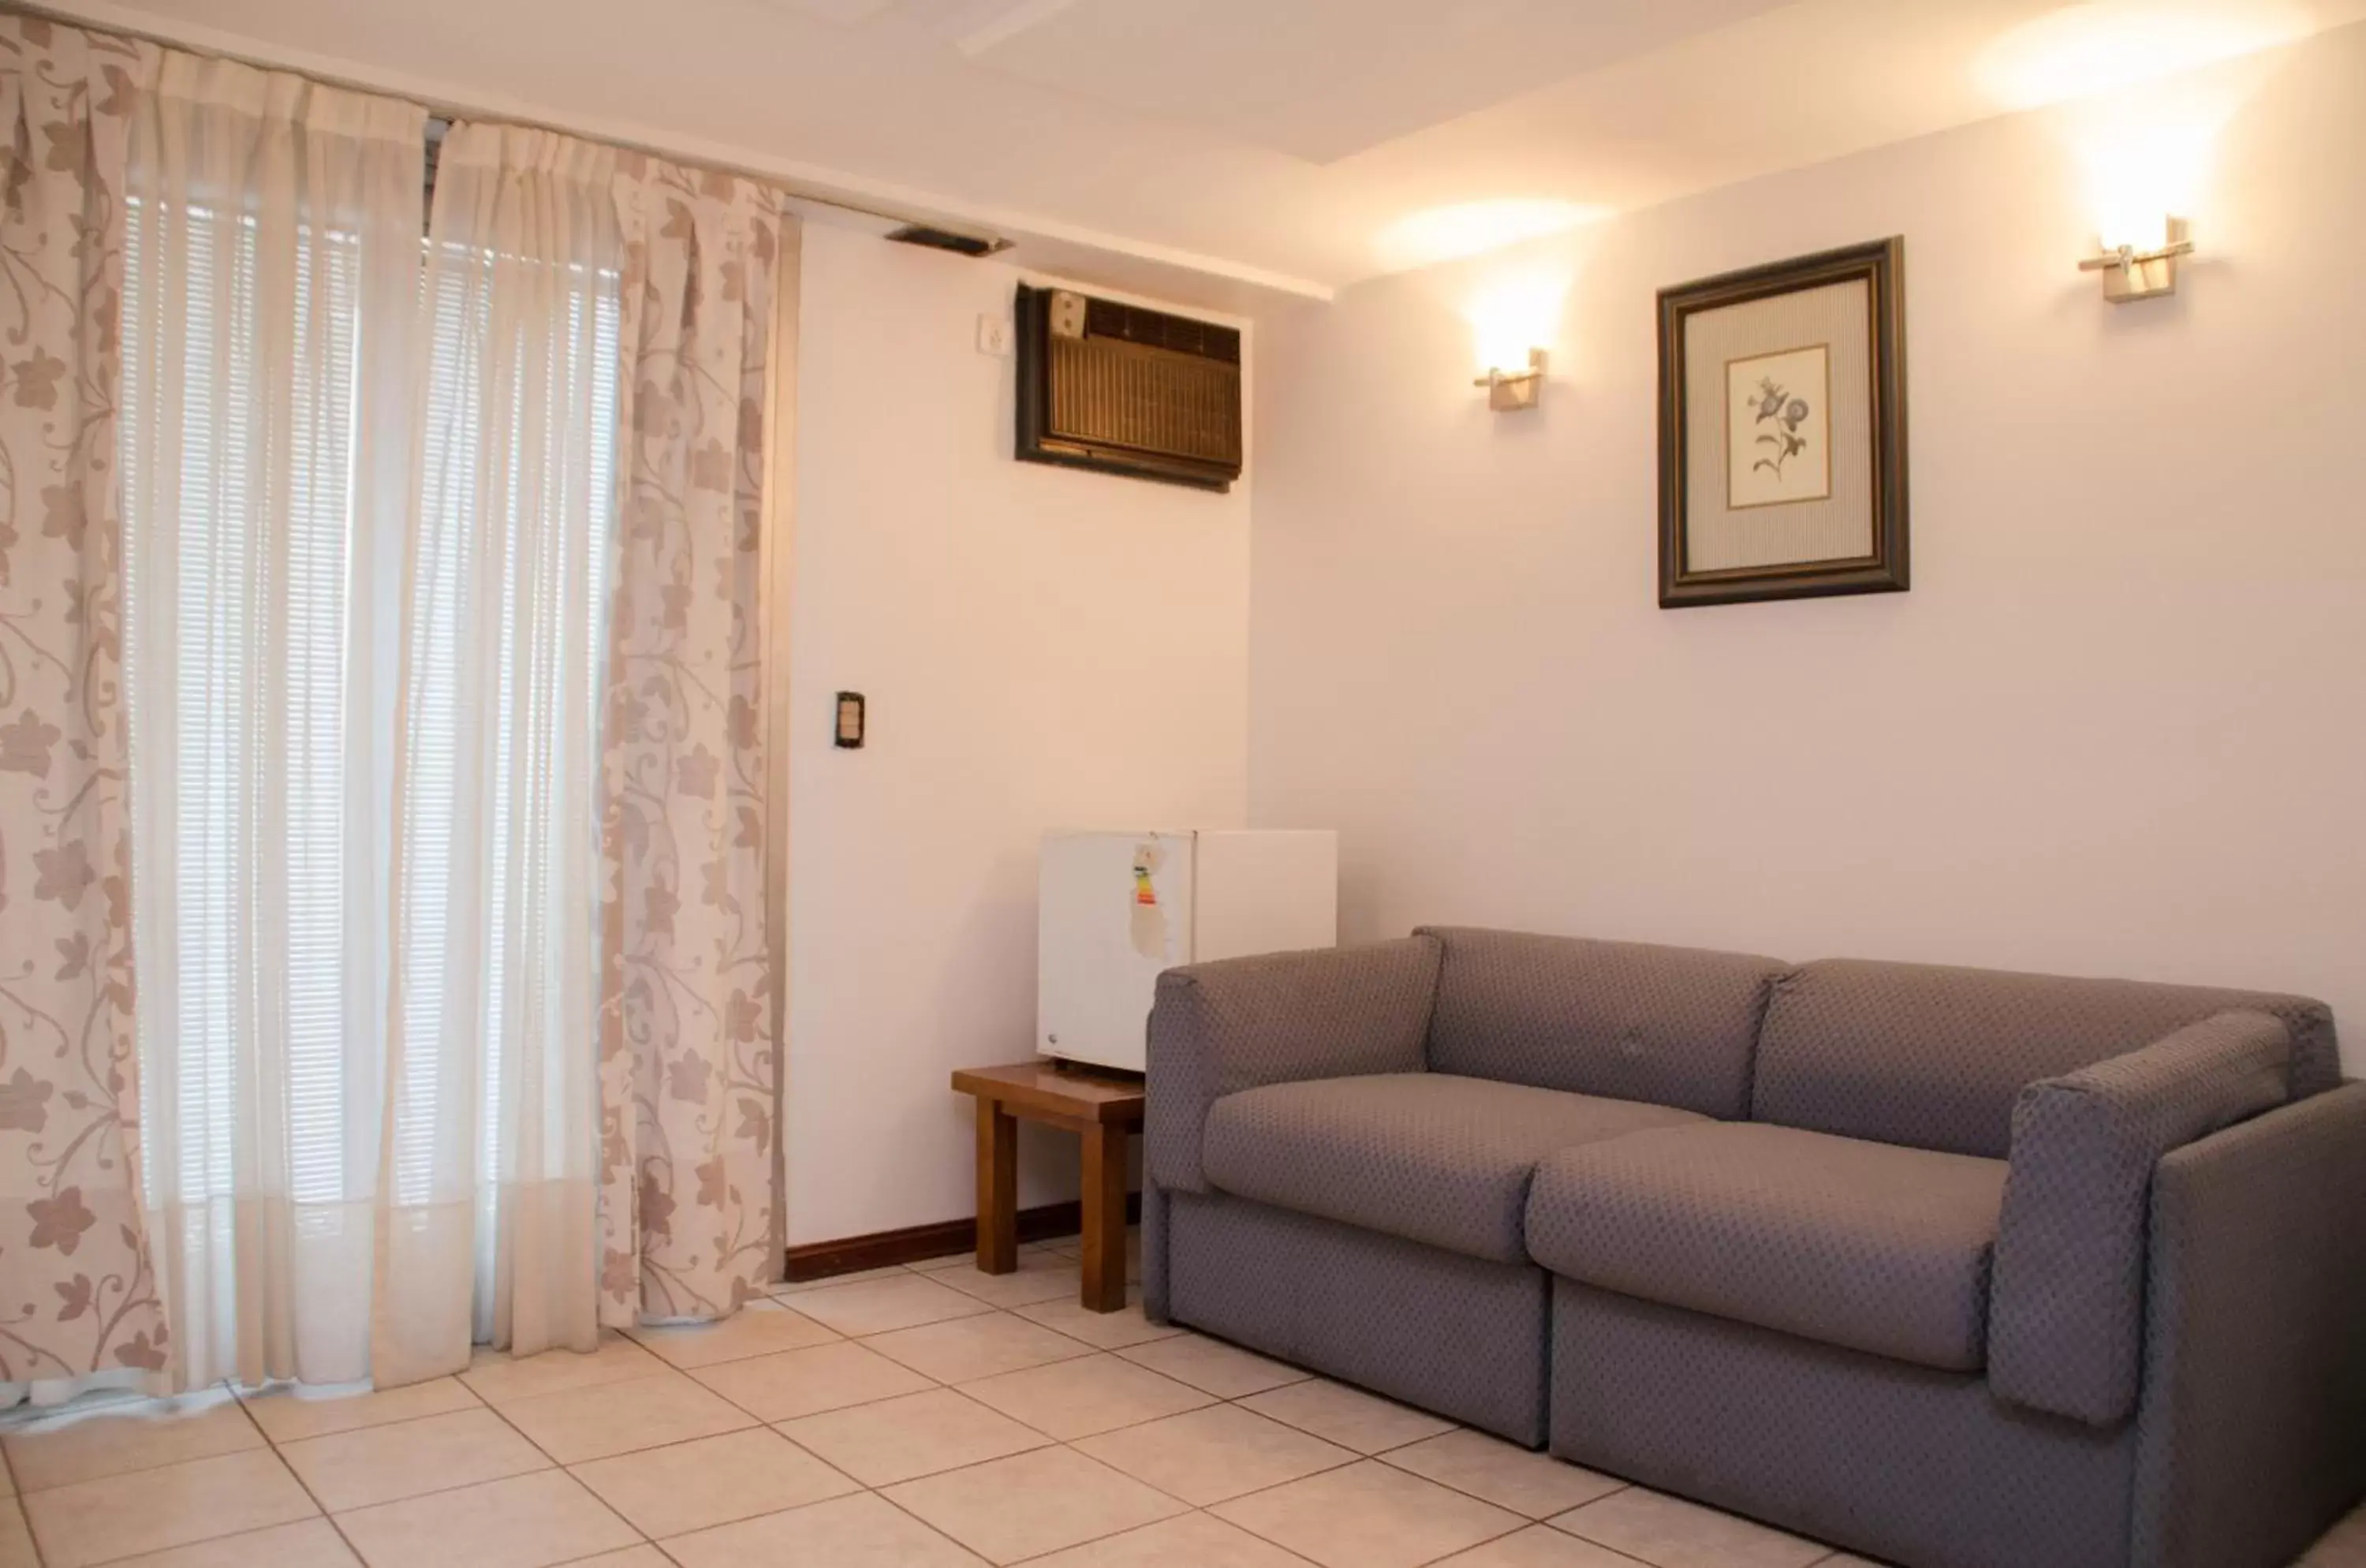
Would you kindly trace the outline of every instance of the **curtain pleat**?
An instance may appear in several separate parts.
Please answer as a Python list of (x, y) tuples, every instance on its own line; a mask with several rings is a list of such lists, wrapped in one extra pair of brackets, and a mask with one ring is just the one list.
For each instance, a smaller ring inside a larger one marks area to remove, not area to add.
[(143, 1385), (165, 1368), (170, 1340), (142, 1214), (132, 929), (127, 886), (131, 856), (121, 669), (122, 529), (116, 469), (125, 232), (124, 175), (130, 121), (154, 51), (13, 13), (0, 16), (0, 1404), (58, 1401), (93, 1385)]
[(515, 127), (455, 125), (440, 153), (424, 291), (433, 333), (417, 504), (410, 544), (397, 792), (396, 973), (373, 1368), (382, 1387), (465, 1368), (473, 1340), (523, 1354), (596, 1346), (597, 1079), (595, 1059), (598, 712), (609, 600), (621, 235), (612, 195), (615, 155), (610, 149)]
[(217, 60), (167, 52), (133, 126), (124, 457), (130, 549), (136, 933), (146, 971), (138, 1008), (151, 1153), (147, 1184), (175, 1344), (173, 1386), (286, 1379), (335, 1385), (366, 1378), (386, 989), (388, 849), (392, 581), (381, 564), (405, 522), (418, 302), (424, 111)]
[(614, 190), (625, 239), (620, 395), (619, 534), (603, 735), (600, 1018), (602, 1315), (609, 1323), (713, 1319), (733, 1312), (778, 1272), (776, 976), (767, 903), (768, 774), (762, 622), (767, 417), (777, 272), (786, 234), (777, 193), (726, 175), (624, 155)]

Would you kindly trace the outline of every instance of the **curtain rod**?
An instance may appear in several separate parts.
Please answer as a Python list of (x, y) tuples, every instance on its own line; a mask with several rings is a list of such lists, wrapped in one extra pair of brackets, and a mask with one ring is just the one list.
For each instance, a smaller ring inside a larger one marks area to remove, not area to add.
[(821, 193), (777, 172), (609, 132), (595, 132), (528, 114), (493, 109), (408, 90), (390, 90), (382, 85), (310, 65), (295, 66), (228, 48), (197, 44), (154, 29), (109, 19), (96, 22), (86, 15), (35, 0), (0, 0), (0, 11), (35, 16), (62, 25), (133, 39), (181, 52), (226, 60), (258, 70), (300, 76), (321, 85), (407, 101), (423, 109), (431, 118), (500, 123), (543, 130), (690, 166), (731, 175), (773, 187), (795, 200), (893, 224), (923, 224), (965, 231), (991, 241), (1008, 241), (1008, 235), (967, 219), (937, 215), (923, 209), (898, 209)]

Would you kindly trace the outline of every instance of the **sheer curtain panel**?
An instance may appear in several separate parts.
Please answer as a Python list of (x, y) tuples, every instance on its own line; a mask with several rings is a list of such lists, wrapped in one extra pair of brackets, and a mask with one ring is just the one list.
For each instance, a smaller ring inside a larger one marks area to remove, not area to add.
[(63, 1399), (96, 1382), (135, 1384), (165, 1368), (169, 1340), (144, 1228), (140, 1180), (132, 929), (125, 879), (130, 860), (121, 668), (122, 532), (115, 470), (124, 249), (124, 169), (130, 115), (154, 51), (19, 14), (0, 15), (0, 1404)]
[(133, 908), (142, 974), (138, 1010), (149, 1145), (147, 1183), (183, 1388), (221, 1380), (347, 1383), (368, 1376), (370, 1278), (382, 1120), (394, 588), (407, 504), (419, 293), (424, 116), (417, 107), (170, 51), (136, 118), (130, 163), (123, 456), (130, 581), (127, 619), (136, 839)]
[(526, 1353), (596, 1347), (598, 1079), (596, 1072), (598, 715), (605, 658), (613, 531), (621, 247), (612, 150), (535, 130), (459, 124), (440, 153), (424, 291), (433, 335), (416, 504), (409, 539), (396, 816), (395, 979), (374, 1362), (382, 1387), (464, 1369), (474, 1339)]

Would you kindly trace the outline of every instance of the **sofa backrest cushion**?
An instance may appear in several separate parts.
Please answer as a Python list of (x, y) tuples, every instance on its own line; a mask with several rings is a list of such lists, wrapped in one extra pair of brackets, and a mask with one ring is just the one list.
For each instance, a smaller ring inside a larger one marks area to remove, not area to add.
[(2224, 1010), (2270, 1013), (2291, 1035), (2290, 1096), (2299, 1100), (2339, 1082), (2339, 1059), (2329, 1008), (2306, 998), (2225, 989), (1855, 960), (1826, 960), (1803, 965), (1776, 981), (1759, 1040), (1751, 1116), (1755, 1120), (1850, 1136), (1994, 1158), (2008, 1155), (2013, 1103), (2022, 1088), (2137, 1049)]
[(1723, 1119), (1743, 1119), (1749, 1111), (1752, 1050), (1770, 986), (1786, 966), (1775, 959), (1711, 951), (1464, 928), (1423, 928), (1443, 944), (1443, 960), (1428, 1037), (1427, 1062), (1433, 1071), (1673, 1106)]

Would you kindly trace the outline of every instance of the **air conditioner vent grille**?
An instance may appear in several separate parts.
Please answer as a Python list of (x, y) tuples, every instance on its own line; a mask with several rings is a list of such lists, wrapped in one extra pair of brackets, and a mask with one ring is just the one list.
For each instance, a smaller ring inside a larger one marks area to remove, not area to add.
[(1239, 366), (1241, 333), (1235, 329), (1096, 299), (1087, 301), (1087, 335), (1119, 340)]
[(1239, 379), (1236, 365), (1108, 337), (1052, 340), (1050, 434), (1056, 439), (1229, 466), (1241, 462)]

